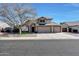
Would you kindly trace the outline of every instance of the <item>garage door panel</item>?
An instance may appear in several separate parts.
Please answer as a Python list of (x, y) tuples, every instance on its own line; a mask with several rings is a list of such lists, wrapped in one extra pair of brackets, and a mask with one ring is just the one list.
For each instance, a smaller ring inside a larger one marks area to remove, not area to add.
[(54, 32), (61, 32), (61, 28), (56, 26), (55, 28), (54, 26)]
[(47, 33), (50, 32), (50, 27), (38, 27), (38, 32), (42, 33), (43, 32)]

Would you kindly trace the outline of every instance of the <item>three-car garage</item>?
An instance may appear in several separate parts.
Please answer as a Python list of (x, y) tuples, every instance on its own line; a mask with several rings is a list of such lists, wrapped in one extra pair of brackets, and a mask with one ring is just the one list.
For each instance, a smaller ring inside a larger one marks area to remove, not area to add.
[(61, 26), (37, 26), (36, 29), (37, 32), (40, 33), (54, 33), (61, 32)]

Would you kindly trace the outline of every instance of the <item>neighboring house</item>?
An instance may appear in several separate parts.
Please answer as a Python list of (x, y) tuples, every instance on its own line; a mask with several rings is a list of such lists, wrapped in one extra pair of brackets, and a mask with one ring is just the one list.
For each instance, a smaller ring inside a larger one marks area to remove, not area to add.
[[(52, 19), (50, 18), (45, 17), (41, 17), (33, 20), (29, 20), (25, 23), (27, 24), (24, 24), (25, 28), (23, 29), (28, 28), (27, 30), (30, 32), (45, 33), (49, 33), (56, 32), (61, 32), (61, 26), (55, 23), (56, 22), (51, 22)], [(25, 27), (25, 25), (26, 25), (26, 26)]]
[(62, 28), (62, 32), (73, 32), (78, 33), (79, 31), (79, 21), (74, 21), (72, 22), (67, 22), (61, 23)]
[(0, 22), (0, 32), (3, 28), (4, 29), (7, 27), (11, 27), (9, 25), (1, 21)]

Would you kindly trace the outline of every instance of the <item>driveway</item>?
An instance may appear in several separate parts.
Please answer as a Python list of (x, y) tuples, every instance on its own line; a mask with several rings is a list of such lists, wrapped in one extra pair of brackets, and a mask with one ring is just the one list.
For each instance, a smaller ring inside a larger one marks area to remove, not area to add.
[(79, 34), (76, 34), (76, 35), (73, 33), (67, 33), (61, 32), (63, 33), (48, 33), (44, 34), (46, 33), (42, 34), (37, 34), (37, 37), (41, 38), (44, 39), (42, 38), (49, 39), (79, 39), (79, 36), (75, 36), (78, 35), (79, 35)]
[(9, 37), (3, 37), (5, 36), (1, 37), (0, 36), (0, 40), (44, 40), (48, 39), (46, 40), (51, 39), (79, 39), (79, 34), (69, 33), (65, 33), (61, 32), (63, 33), (39, 33), (35, 34), (37, 33), (31, 34), (27, 34), (20, 36), (15, 35), (11, 34), (9, 34)]
[(77, 37), (79, 37), (79, 33), (67, 33), (65, 34), (71, 35)]

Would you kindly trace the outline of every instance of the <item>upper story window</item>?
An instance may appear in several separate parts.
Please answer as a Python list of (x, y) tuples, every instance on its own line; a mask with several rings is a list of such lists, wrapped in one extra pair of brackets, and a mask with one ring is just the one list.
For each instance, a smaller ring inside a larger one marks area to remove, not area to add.
[(40, 25), (44, 25), (50, 21), (48, 20), (52, 20), (46, 17), (41, 17), (37, 19), (38, 21), (36, 22)]
[(39, 25), (45, 25), (46, 24), (45, 20), (40, 20), (39, 23)]
[(40, 22), (45, 22), (45, 20), (40, 20)]

